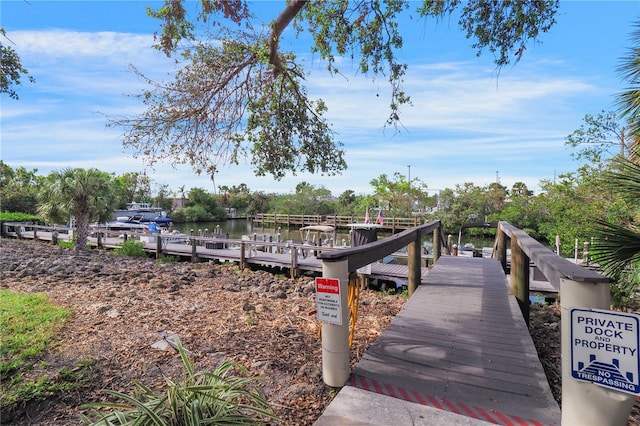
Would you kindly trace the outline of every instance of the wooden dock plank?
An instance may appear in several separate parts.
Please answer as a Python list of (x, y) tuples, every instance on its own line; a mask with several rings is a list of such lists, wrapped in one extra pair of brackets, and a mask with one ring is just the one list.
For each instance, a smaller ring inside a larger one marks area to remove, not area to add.
[(353, 371), (353, 383), (359, 383), (358, 376), (412, 391), (430, 395), (440, 400), (452, 401), (548, 424), (560, 424), (560, 410), (552, 395), (534, 346), (515, 299), (509, 295), (504, 275), (498, 261), (490, 259), (443, 256), (427, 276), (425, 285), (420, 286), (388, 327), (366, 353)]

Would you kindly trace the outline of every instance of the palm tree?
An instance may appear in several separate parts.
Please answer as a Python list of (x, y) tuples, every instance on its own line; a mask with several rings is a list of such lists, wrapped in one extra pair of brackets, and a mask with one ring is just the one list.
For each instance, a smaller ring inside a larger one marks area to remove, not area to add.
[(113, 203), (111, 177), (108, 173), (102, 172), (96, 169), (66, 168), (59, 171), (54, 172), (48, 176), (42, 189), (40, 196), (41, 201), (38, 207), (38, 213), (52, 222), (57, 223), (66, 222), (71, 217), (75, 217), (75, 251), (81, 251), (86, 250), (86, 245), (90, 220), (105, 221), (110, 218)]
[(595, 259), (612, 278), (618, 278), (628, 267), (640, 267), (640, 231), (639, 224), (634, 222), (634, 217), (640, 212), (632, 210), (640, 205), (640, 164), (623, 157), (617, 157), (614, 161), (614, 169), (604, 173), (605, 184), (624, 199), (629, 207), (629, 220), (624, 223), (613, 223), (603, 220), (598, 220), (598, 232), (592, 250)]
[(630, 84), (623, 92), (618, 95), (617, 104), (620, 113), (623, 117), (627, 117), (630, 126), (629, 130), (632, 140), (636, 141), (640, 134), (640, 19), (633, 24), (635, 30), (631, 36), (633, 46), (628, 49), (628, 56), (624, 57), (618, 69), (619, 75)]
[(635, 30), (631, 38), (635, 46), (629, 49), (629, 55), (622, 60), (619, 72), (629, 83), (628, 89), (619, 94), (617, 102), (621, 115), (627, 118), (630, 125), (630, 133), (633, 143), (628, 157), (618, 156), (613, 161), (613, 168), (604, 174), (605, 184), (624, 199), (629, 207), (629, 219), (615, 223), (603, 220), (598, 221), (598, 230), (592, 251), (595, 259), (610, 277), (616, 280), (626, 281), (629, 286), (629, 294), (634, 294), (640, 285), (640, 226), (638, 222), (640, 201), (640, 164), (637, 160), (640, 156), (640, 145), (636, 142), (640, 137), (640, 19), (634, 24)]

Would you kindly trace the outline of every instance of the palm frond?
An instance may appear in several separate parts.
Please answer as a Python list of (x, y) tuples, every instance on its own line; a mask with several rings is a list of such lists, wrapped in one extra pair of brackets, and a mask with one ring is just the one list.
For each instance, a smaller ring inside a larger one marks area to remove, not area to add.
[(640, 264), (640, 233), (634, 229), (620, 225), (606, 222), (601, 220), (597, 222), (599, 236), (595, 239), (591, 249), (593, 259), (599, 264), (607, 274), (614, 278), (620, 275), (628, 266), (635, 264)]

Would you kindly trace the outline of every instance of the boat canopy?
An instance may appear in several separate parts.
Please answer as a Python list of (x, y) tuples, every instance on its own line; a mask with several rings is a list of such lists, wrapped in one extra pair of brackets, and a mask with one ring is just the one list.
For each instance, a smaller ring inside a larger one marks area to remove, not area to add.
[(302, 227), (301, 226), (300, 231), (312, 231), (329, 233), (334, 232), (335, 228), (333, 226), (329, 225), (310, 225), (308, 226)]

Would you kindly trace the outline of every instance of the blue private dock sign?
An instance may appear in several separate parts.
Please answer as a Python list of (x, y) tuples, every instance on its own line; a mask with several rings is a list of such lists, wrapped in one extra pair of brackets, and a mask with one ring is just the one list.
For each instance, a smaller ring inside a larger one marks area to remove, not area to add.
[(572, 377), (578, 380), (590, 382), (601, 386), (636, 395), (640, 394), (640, 359), (638, 355), (640, 318), (638, 315), (609, 311), (590, 309), (572, 308), (571, 312), (571, 369)]

